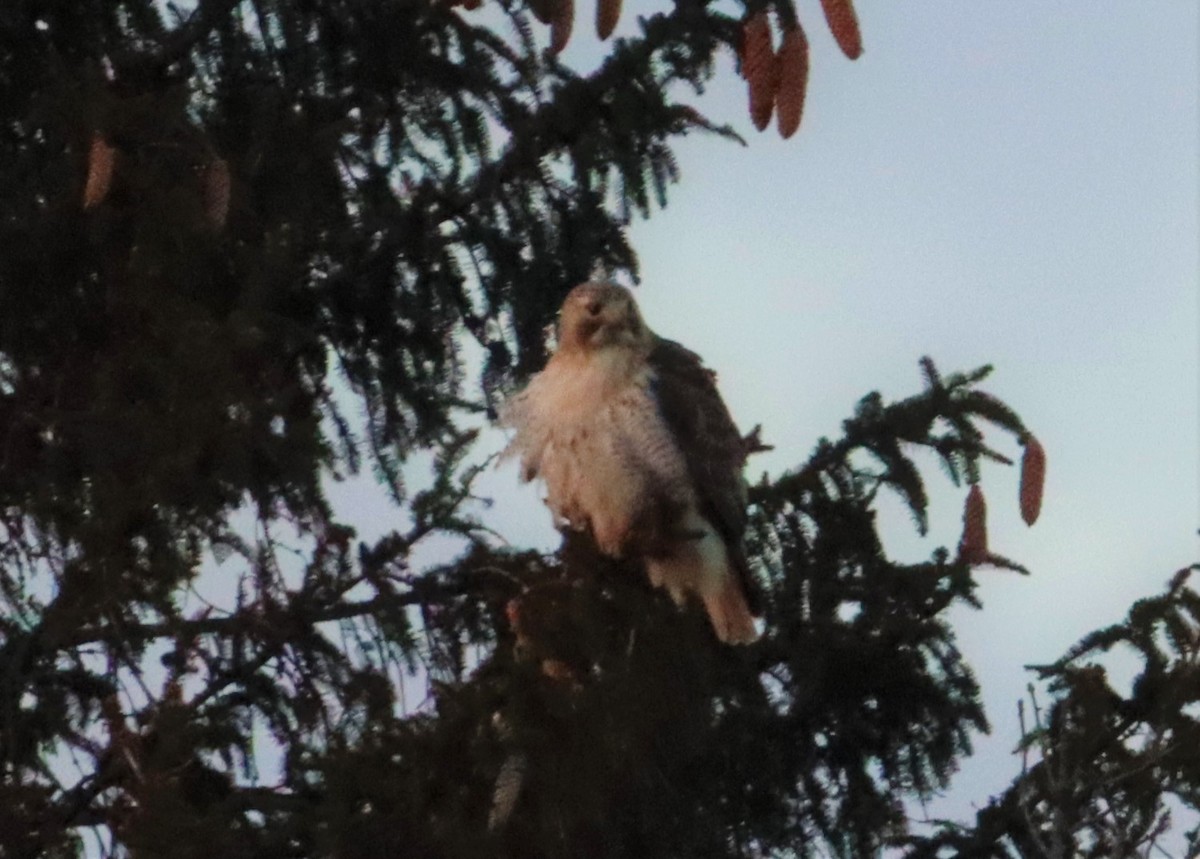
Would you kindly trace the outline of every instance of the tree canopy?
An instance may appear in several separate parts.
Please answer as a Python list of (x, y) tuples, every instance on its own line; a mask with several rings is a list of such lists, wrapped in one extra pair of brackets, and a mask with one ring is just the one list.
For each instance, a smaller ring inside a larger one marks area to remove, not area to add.
[[(679, 171), (671, 146), (684, 134), (737, 135), (682, 100), (710, 80), (722, 51), (737, 56), (755, 126), (796, 132), (808, 70), (802, 30), (791, 0), (722, 5), (686, 0), (647, 16), (586, 76), (560, 63), (554, 51), (570, 33), (571, 0), (491, 0), (476, 13), (429, 0), (201, 0), (193, 5), (10, 0), (0, 10), (0, 856), (456, 857), (870, 855), (888, 843), (910, 855), (1071, 855), (1068, 844), (1097, 857), (1145, 848), (1162, 828), (1165, 795), (1196, 808), (1195, 709), (1198, 599), (1184, 577), (1042, 671), (1054, 702), (1030, 716), (1027, 770), (969, 826), (910, 833), (903, 802), (943, 789), (976, 732), (988, 729), (976, 679), (957, 648), (948, 608), (974, 604), (981, 567), (1021, 568), (988, 547), (979, 464), (1024, 449), (1021, 512), (1036, 519), (1044, 454), (1016, 413), (980, 388), (991, 368), (944, 375), (925, 358), (921, 391), (891, 403), (874, 393), (790, 472), (753, 486), (748, 547), (766, 596), (765, 636), (750, 649), (722, 648), (697, 612), (680, 611), (630, 564), (604, 558), (580, 535), (552, 556), (500, 546), (473, 513), (474, 430), (545, 358), (545, 331), (567, 290), (597, 272), (633, 280), (638, 263), (624, 226), (663, 205)], [(966, 490), (963, 542), (915, 564), (889, 557), (875, 527), (879, 492), (897, 493), (924, 531), (929, 461)], [(397, 531), (368, 542), (327, 498), (328, 481), (372, 470), (396, 504)], [(1123, 641), (1138, 650), (1146, 667), (1130, 696), (1116, 693), (1088, 658)], [(848, 57), (862, 48), (847, 0), (822, 0), (828, 25)], [(463, 553), (430, 570), (414, 566), (413, 551), (439, 534), (458, 537)], [(407, 486), (404, 465), (420, 454), (434, 462), (429, 486)], [(227, 583), (228, 602), (208, 604), (199, 585), (207, 578)], [(597, 27), (609, 31), (620, 6), (601, 0)]]

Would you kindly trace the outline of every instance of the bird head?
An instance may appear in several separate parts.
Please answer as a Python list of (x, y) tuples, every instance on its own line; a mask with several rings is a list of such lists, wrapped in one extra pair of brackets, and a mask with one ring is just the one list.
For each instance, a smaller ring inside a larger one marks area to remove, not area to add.
[(643, 321), (632, 294), (626, 288), (610, 283), (585, 283), (574, 288), (567, 296), (560, 311), (558, 333), (559, 349), (587, 351), (611, 346), (638, 347), (648, 344), (653, 336)]

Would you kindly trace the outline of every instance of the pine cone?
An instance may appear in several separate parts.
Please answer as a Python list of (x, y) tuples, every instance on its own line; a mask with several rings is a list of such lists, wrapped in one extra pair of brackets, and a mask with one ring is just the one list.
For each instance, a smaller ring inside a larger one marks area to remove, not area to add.
[(862, 53), (861, 35), (855, 11), (850, 0), (820, 0), (829, 27), (842, 52), (851, 60), (857, 59)]
[(489, 830), (495, 831), (507, 822), (515, 808), (523, 784), (528, 762), (523, 752), (515, 751), (506, 758), (497, 776), (493, 791), (492, 806), (489, 814), (488, 823)]
[(1043, 494), (1045, 473), (1045, 453), (1042, 446), (1034, 436), (1028, 435), (1024, 440), (1024, 453), (1022, 458), (1020, 488), (1020, 508), (1022, 517), (1027, 525), (1033, 525), (1039, 517)]
[(779, 60), (773, 49), (770, 25), (767, 12), (763, 9), (747, 19), (743, 31), (743, 73), (748, 83), (750, 113), (754, 126), (761, 132), (770, 122), (779, 80)]
[(171, 677), (164, 686), (163, 695), (163, 703), (167, 704), (178, 705), (183, 704), (183, 698), (182, 683), (178, 677)]
[(223, 227), (227, 218), (230, 198), (231, 180), (228, 164), (223, 159), (215, 159), (205, 168), (203, 193), (205, 214), (211, 225), (218, 229)]
[(541, 670), (543, 675), (550, 679), (558, 681), (569, 682), (578, 687), (578, 679), (574, 670), (564, 661), (557, 659), (544, 659), (541, 664)]
[(88, 169), (82, 205), (85, 211), (100, 204), (107, 195), (110, 188), (115, 160), (116, 150), (97, 132), (93, 136), (88, 157)]
[(779, 52), (779, 84), (776, 98), (778, 129), (784, 139), (790, 138), (800, 126), (804, 105), (809, 67), (809, 54), (808, 43), (803, 30), (798, 24), (784, 33)]
[(535, 17), (543, 24), (551, 24), (556, 16), (559, 4), (557, 0), (528, 0), (528, 4)]
[(968, 563), (982, 563), (987, 559), (989, 552), (987, 542), (986, 519), (986, 503), (981, 488), (976, 484), (971, 486), (965, 503), (963, 520), (964, 524), (962, 537), (959, 547), (959, 560)]
[(532, 642), (523, 622), (521, 607), (521, 600), (518, 596), (507, 601), (505, 608), (506, 617), (515, 637), (514, 648), (516, 655), (522, 656), (530, 652), (532, 648)]
[(574, 14), (574, 0), (559, 0), (551, 24), (551, 36), (550, 53), (557, 55), (564, 49), (569, 40), (573, 28)]
[(597, 5), (596, 30), (600, 39), (605, 40), (610, 36), (619, 20), (622, 4), (621, 0), (598, 0)]

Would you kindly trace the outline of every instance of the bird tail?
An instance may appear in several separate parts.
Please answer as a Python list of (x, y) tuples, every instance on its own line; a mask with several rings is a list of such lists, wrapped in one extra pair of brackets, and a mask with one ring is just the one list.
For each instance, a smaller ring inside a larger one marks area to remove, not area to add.
[(652, 585), (666, 588), (678, 604), (683, 603), (689, 591), (700, 597), (707, 611), (717, 637), (726, 644), (750, 644), (760, 636), (756, 627), (753, 582), (739, 548), (730, 549), (709, 523), (693, 510), (682, 519), (681, 527), (686, 529), (688, 536), (675, 542), (666, 553), (647, 557), (647, 571)]
[(759, 634), (741, 583), (735, 575), (725, 575), (717, 589), (702, 596), (711, 622), (718, 637), (724, 644), (749, 644), (757, 640)]

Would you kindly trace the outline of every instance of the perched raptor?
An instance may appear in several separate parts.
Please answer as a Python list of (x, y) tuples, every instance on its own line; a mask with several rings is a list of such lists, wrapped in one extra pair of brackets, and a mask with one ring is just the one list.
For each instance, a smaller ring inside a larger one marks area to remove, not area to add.
[(520, 457), (522, 480), (542, 479), (547, 491), (546, 501), (559, 526), (590, 531), (601, 551), (611, 556), (642, 558), (652, 584), (666, 588), (678, 603), (694, 592), (703, 602), (718, 638), (727, 643), (749, 643), (757, 637), (753, 611), (753, 588), (742, 545), (747, 503), (742, 471), (749, 446), (740, 435), (715, 386), (714, 375), (691, 350), (654, 334), (645, 324), (628, 289), (605, 283), (587, 283), (572, 289), (561, 308), (556, 351), (544, 369), (501, 410), (501, 423), (516, 431), (506, 454)]

